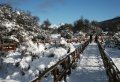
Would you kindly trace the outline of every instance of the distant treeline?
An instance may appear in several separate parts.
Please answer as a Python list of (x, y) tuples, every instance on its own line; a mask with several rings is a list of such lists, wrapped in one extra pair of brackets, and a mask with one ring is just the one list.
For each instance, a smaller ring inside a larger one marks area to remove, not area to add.
[(120, 31), (120, 17), (115, 17), (115, 18), (107, 20), (100, 22), (99, 23), (100, 27), (104, 30), (102, 31), (108, 31), (115, 32)]

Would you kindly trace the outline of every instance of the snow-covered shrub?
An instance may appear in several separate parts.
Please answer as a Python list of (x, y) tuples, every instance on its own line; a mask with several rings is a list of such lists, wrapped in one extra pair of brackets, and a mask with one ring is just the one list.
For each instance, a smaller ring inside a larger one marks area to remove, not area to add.
[(70, 31), (64, 30), (61, 32), (61, 36), (67, 39), (71, 39), (73, 35)]
[(5, 4), (0, 4), (0, 26), (1, 24), (0, 28), (0, 32), (1, 34), (0, 36), (11, 36), (15, 35), (14, 36), (17, 40), (18, 38), (18, 42), (24, 42), (24, 38), (27, 37), (33, 37), (31, 38), (30, 39), (34, 38), (34, 36), (36, 36), (40, 35), (45, 37), (45, 39), (49, 38), (50, 34), (49, 32), (45, 31), (44, 30), (39, 28), (41, 26), (38, 23), (38, 19), (39, 21), (38, 17), (34, 16), (33, 16), (28, 12), (23, 11), (19, 10), (17, 10), (11, 9), (13, 8), (9, 5)]
[(69, 52), (73, 52), (75, 49), (75, 48), (72, 43), (68, 43), (65, 41), (66, 40), (62, 38), (60, 42), (61, 46), (62, 47), (66, 49), (68, 53), (69, 50)]
[(44, 56), (49, 57), (59, 58), (65, 55), (66, 53), (67, 55), (67, 52), (64, 48), (60, 47), (58, 48), (51, 48), (47, 50), (44, 52)]
[(20, 48), (19, 48), (21, 52), (24, 51), (23, 55), (27, 55), (25, 56), (30, 55), (32, 56), (33, 55), (37, 55), (42, 52), (40, 51), (44, 51), (45, 47), (44, 44), (40, 43), (34, 43), (30, 40), (26, 40), (28, 41), (22, 43), (20, 46)]
[(30, 62), (32, 61), (32, 57), (30, 56), (26, 56), (28, 57), (24, 57), (20, 62), (20, 67), (22, 71), (27, 71), (30, 67)]

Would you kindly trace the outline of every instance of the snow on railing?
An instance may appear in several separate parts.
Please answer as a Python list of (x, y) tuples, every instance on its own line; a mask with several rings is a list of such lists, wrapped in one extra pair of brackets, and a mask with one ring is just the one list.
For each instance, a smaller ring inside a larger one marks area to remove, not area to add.
[[(50, 42), (55, 43), (60, 43), (60, 40), (41, 40), (37, 41), (32, 41), (35, 43), (52, 43)], [(83, 39), (66, 39), (64, 40), (68, 43), (77, 42), (75, 43), (88, 40), (86, 37), (86, 39), (84, 38), (85, 39), (81, 38)]]
[(100, 43), (99, 41), (98, 44), (101, 55), (102, 59), (103, 59), (104, 67), (106, 68), (106, 72), (109, 78), (109, 82), (120, 82), (120, 72), (117, 67), (109, 56), (108, 53), (105, 52), (103, 47)]
[[(76, 65), (76, 63), (78, 60), (79, 58), (80, 60), (80, 53), (82, 53), (85, 48), (89, 43), (89, 40), (87, 40), (87, 41), (77, 48), (76, 50), (69, 54), (65, 57), (59, 61), (54, 65), (42, 72), (38, 77), (31, 81), (32, 82), (41, 82), (41, 78), (42, 79), (46, 76), (51, 73), (52, 76), (53, 74), (54, 79), (53, 77), (54, 81), (55, 82), (59, 82), (57, 81), (64, 80), (66, 82), (66, 76), (70, 74), (71, 74), (71, 69), (74, 69)], [(62, 72), (59, 68), (60, 65), (62, 68)]]

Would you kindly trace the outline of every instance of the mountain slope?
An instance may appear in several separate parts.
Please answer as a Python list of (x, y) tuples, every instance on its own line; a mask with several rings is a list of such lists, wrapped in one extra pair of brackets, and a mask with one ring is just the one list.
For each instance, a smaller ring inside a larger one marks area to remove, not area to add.
[(100, 25), (104, 31), (112, 31), (116, 32), (116, 31), (120, 30), (120, 17), (115, 17), (115, 18), (107, 20), (100, 22)]

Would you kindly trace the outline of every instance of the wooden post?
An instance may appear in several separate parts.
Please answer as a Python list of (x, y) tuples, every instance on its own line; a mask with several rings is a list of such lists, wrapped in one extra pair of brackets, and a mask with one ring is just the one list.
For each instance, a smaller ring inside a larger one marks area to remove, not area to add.
[(36, 82), (40, 82), (40, 80), (36, 80)]
[(54, 81), (55, 82), (56, 82), (57, 76), (57, 69), (56, 67), (53, 71)]
[(16, 45), (14, 43), (14, 53), (16, 49)]
[(77, 58), (80, 59), (80, 56), (79, 49), (77, 49)]
[(67, 82), (66, 79), (67, 75), (65, 73), (64, 77), (64, 81)]
[[(64, 70), (66, 70), (67, 66), (67, 61), (66, 58), (63, 62), (64, 66)], [(63, 78), (65, 82), (66, 82), (66, 78), (67, 74), (65, 74)]]
[[(71, 63), (71, 61), (70, 56), (68, 56), (67, 61), (68, 67)], [(71, 67), (69, 67), (67, 73), (69, 76), (71, 73)]]
[(77, 62), (77, 50), (75, 50), (75, 62)]

